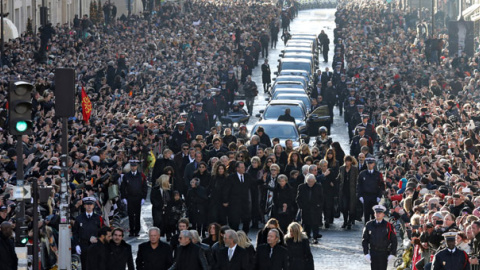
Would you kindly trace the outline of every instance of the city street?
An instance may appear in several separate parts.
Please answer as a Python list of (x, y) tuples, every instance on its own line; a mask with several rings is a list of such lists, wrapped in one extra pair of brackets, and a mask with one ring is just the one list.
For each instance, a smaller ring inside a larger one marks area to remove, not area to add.
[[(363, 224), (356, 223), (353, 227), (351, 231), (345, 231), (340, 228), (343, 221), (343, 217), (335, 220), (335, 224), (327, 230), (323, 229), (320, 231), (323, 236), (318, 245), (311, 245), (316, 269), (370, 269), (369, 265), (364, 259), (361, 244), (361, 236)], [(331, 68), (331, 60), (333, 57), (333, 30), (335, 26), (334, 19), (335, 9), (319, 9), (315, 10), (310, 10), (300, 11), (298, 16), (291, 24), (291, 33), (313, 33), (318, 35), (323, 28), (331, 40), (329, 58), (330, 62), (324, 63), (320, 55), (320, 67), (322, 71), (327, 67)], [(142, 208), (142, 230), (139, 238), (126, 238), (127, 242), (133, 246), (134, 257), (136, 255), (138, 244), (148, 240), (148, 236), (146, 232), (151, 225), (152, 227), (151, 206), (148, 201)], [(331, 136), (333, 140), (339, 142), (346, 153), (349, 154), (349, 142), (343, 117), (339, 117), (337, 108), (335, 108), (335, 118), (332, 127)], [(254, 111), (253, 115), (257, 114), (260, 110), (265, 108), (267, 94), (264, 94), (262, 90), (261, 73), (260, 66), (263, 62), (263, 57), (259, 61), (259, 66), (254, 69), (252, 77), (260, 89), (259, 94), (255, 100)], [(284, 48), (283, 41), (279, 40), (276, 49), (269, 51), (269, 61), (272, 72), (272, 78), (274, 78), (273, 72), (277, 70), (277, 65), (280, 51)], [(247, 126), (249, 129), (259, 119), (252, 116)], [(256, 231), (251, 231), (249, 236), (255, 243)], [(128, 222), (125, 220), (125, 226), (128, 227)], [(311, 138), (312, 146), (315, 138)]]

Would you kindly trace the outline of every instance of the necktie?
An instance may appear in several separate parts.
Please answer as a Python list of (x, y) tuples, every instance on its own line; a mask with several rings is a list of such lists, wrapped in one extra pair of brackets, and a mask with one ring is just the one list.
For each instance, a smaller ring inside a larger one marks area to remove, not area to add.
[(136, 176), (136, 172), (133, 172), (133, 176)]
[(243, 175), (240, 176), (241, 182), (242, 184), (244, 182)]
[(273, 252), (273, 248), (271, 248), (269, 256), (271, 259)]
[(87, 219), (90, 219), (91, 215), (92, 214), (87, 214)]
[(228, 255), (229, 261), (230, 261), (233, 255), (233, 250), (234, 249), (230, 248), (228, 250)]

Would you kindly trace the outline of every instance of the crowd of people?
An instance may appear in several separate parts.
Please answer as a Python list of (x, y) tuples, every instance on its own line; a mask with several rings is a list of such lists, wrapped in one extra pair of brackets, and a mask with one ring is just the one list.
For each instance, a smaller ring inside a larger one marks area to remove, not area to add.
[[(480, 118), (477, 100), (480, 94), (480, 52), (470, 57), (463, 53), (449, 57), (446, 29), (438, 28), (436, 54), (417, 31), (416, 10), (374, 0), (339, 2), (335, 17), (333, 70), (316, 73), (312, 104), (327, 103), (332, 111), (336, 104), (344, 117), (351, 142), (349, 154), (322, 129), (314, 146), (302, 145), (295, 149), (289, 139), (284, 146), (260, 129), (249, 139), (243, 127), (237, 133), (214, 124), (232, 103), (239, 88), (251, 82), (251, 74), (265, 50), (276, 44), (280, 27), (287, 31), (287, 21), (294, 18), (296, 11), (269, 4), (186, 2), (183, 9), (172, 3), (165, 4), (152, 14), (111, 21), (107, 24), (93, 24), (85, 17), (79, 29), (59, 25), (43, 40), (28, 33), (5, 44), (5, 53), (2, 57), (0, 113), (1, 179), (0, 222), (2, 254), (11, 254), (11, 227), (16, 223), (12, 184), (16, 184), (17, 155), (15, 149), (17, 138), (23, 146), (25, 180), (54, 187), (49, 200), (40, 206), (43, 269), (51, 269), (57, 261), (60, 189), (61, 183), (61, 119), (54, 114), (55, 92), (54, 71), (55, 67), (72, 67), (77, 71), (77, 97), (83, 87), (92, 101), (93, 113), (88, 123), (84, 121), (79, 100), (76, 116), (69, 119), (68, 160), (71, 202), (70, 221), (73, 226), (72, 250), (82, 257), (82, 269), (119, 269), (126, 266), (139, 269), (223, 269), (288, 269), (288, 265), (302, 265), (302, 269), (313, 269), (310, 245), (321, 239), (320, 228), (329, 229), (334, 220), (344, 214), (342, 228), (348, 230), (360, 221), (367, 222), (374, 217), (374, 205), (383, 204), (401, 239), (408, 239), (401, 268), (424, 269), (443, 269), (447, 261), (438, 250), (444, 247), (465, 251), (470, 257), (464, 266), (477, 267), (480, 247), (480, 206), (478, 169)], [(19, 79), (34, 83), (34, 135), (15, 138), (7, 132), (7, 108), (8, 82)], [(139, 236), (141, 208), (150, 191), (154, 227), (149, 229), (149, 242), (141, 244), (134, 264), (130, 247), (123, 239), (125, 232), (131, 237)], [(114, 215), (129, 215), (129, 228), (112, 228)], [(254, 248), (246, 235), (250, 229), (260, 228)], [(27, 202), (27, 225), (32, 228), (33, 207)], [(40, 47), (46, 49), (47, 59), (39, 61), (36, 55)], [(455, 244), (443, 240), (443, 233), (455, 233)], [(5, 260), (1, 262), (16, 270), (15, 259)], [(168, 243), (158, 241), (163, 235)]]

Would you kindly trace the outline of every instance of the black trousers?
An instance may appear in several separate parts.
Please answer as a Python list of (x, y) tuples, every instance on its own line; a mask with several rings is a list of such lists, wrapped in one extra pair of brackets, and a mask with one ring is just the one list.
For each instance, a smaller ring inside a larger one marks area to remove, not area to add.
[(325, 62), (328, 62), (328, 50), (323, 50), (323, 57)]
[(261, 52), (262, 58), (267, 57), (268, 57), (268, 43), (266, 44), (262, 44), (262, 47)]
[(377, 205), (377, 198), (374, 196), (365, 196), (364, 199), (363, 207), (364, 213), (364, 222), (365, 224), (370, 220), (374, 218), (373, 206)]
[(130, 234), (138, 234), (140, 231), (140, 227), (141, 207), (141, 202), (142, 198), (133, 197), (128, 199), (127, 208), (129, 218), (129, 222)]
[(302, 225), (304, 225), (304, 229), (306, 234), (308, 237), (309, 238), (311, 238), (311, 233), (313, 233), (313, 238), (316, 239), (318, 238), (320, 234), (319, 233), (319, 225), (317, 224), (308, 224), (306, 223)]
[(374, 270), (386, 270), (388, 265), (388, 257), (389, 253), (387, 251), (381, 252), (376, 251), (372, 251), (370, 252), (371, 258), (371, 269)]

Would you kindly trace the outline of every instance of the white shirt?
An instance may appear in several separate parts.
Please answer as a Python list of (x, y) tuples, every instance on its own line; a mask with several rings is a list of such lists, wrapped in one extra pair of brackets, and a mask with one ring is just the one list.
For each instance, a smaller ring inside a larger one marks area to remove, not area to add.
[(91, 217), (93, 214), (93, 212), (89, 213), (86, 212), (86, 214), (87, 218), (91, 218)]
[(237, 245), (236, 243), (233, 247), (228, 249), (229, 251), (232, 250), (232, 257), (234, 253), (237, 246)]
[(237, 173), (239, 180), (243, 183), (245, 180), (244, 175), (243, 175), (239, 173)]

